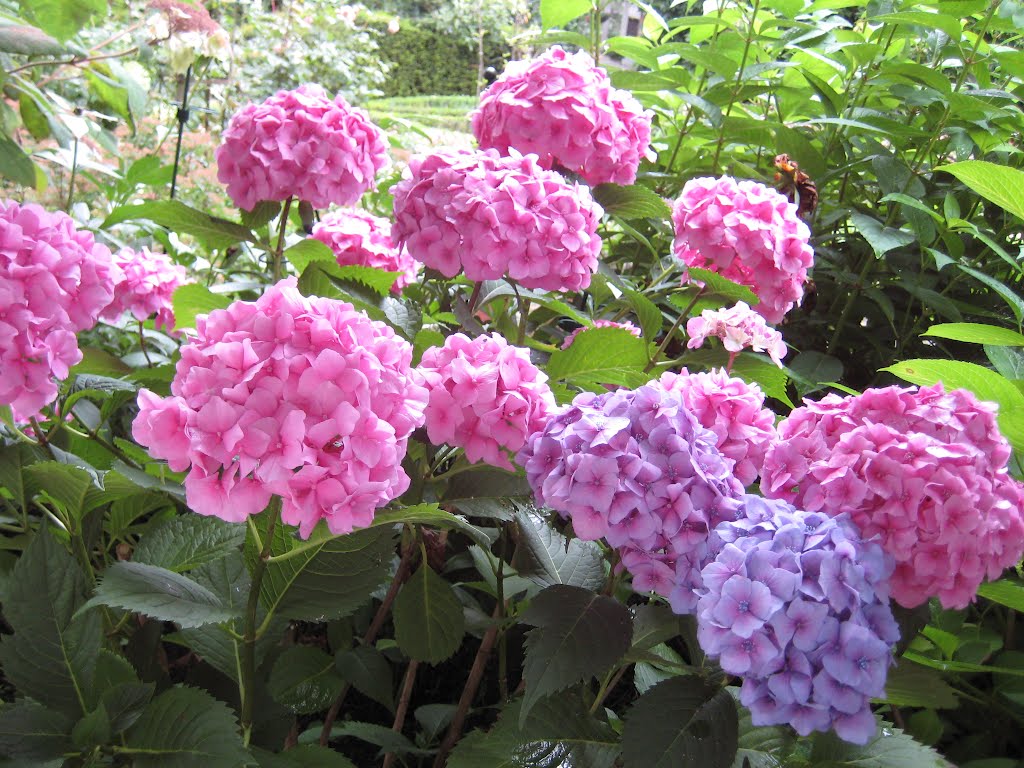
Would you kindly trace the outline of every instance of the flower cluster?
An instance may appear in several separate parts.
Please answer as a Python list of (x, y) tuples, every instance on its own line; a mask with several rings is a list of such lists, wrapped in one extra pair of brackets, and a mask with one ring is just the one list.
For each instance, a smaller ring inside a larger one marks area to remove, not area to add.
[(782, 359), (787, 353), (787, 347), (780, 333), (769, 327), (762, 316), (753, 311), (746, 303), (741, 301), (732, 307), (717, 310), (705, 309), (700, 316), (690, 318), (687, 322), (686, 331), (690, 337), (687, 346), (692, 349), (700, 348), (708, 337), (720, 338), (725, 349), (733, 357), (747, 347), (757, 352), (766, 352), (778, 366), (782, 368)]
[(770, 323), (779, 323), (783, 317), (802, 297), (808, 270), (813, 262), (813, 252), (809, 244), (810, 230), (797, 216), (796, 206), (775, 190), (755, 182), (724, 178), (695, 178), (686, 183), (672, 211), (675, 230), (674, 252), (687, 266), (710, 269), (735, 282), (751, 287), (761, 300), (755, 309)]
[(103, 319), (117, 321), (124, 313), (129, 312), (140, 322), (156, 314), (155, 326), (170, 331), (175, 323), (172, 305), (172, 297), (175, 290), (187, 281), (187, 273), (184, 267), (175, 263), (166, 255), (143, 247), (139, 252), (125, 247), (114, 255), (115, 262), (120, 268), (122, 275), (114, 288), (114, 297), (103, 313)]
[(528, 350), (510, 345), (498, 334), (471, 339), (461, 333), (448, 336), (443, 347), (431, 347), (424, 352), (418, 371), (422, 376), (429, 393), (425, 416), (427, 432), (431, 442), (437, 445), (445, 443), (464, 448), (466, 456), (472, 464), (479, 461), (510, 470), (514, 469), (504, 451), (515, 452), (522, 448), (529, 435), (542, 429), (555, 404), (544, 374), (530, 362)]
[(293, 277), (271, 287), (257, 302), (236, 301), (226, 309), (197, 317), (197, 339), (183, 347), (169, 398), (160, 398), (145, 389), (139, 393), (140, 412), (133, 425), (133, 437), (178, 472), (192, 467), (185, 481), (187, 503), (195, 512), (237, 522), (264, 509), (272, 494), (282, 497), (282, 521), (297, 525), (305, 538), (322, 518), (336, 535), (369, 525), (377, 508), (407, 490), (410, 481), (401, 466), (410, 433), (422, 424), (427, 393), (410, 369), (412, 348), (389, 328), (338, 300), (302, 297)]
[(877, 730), (869, 699), (884, 696), (885, 680), (899, 632), (888, 603), (887, 580), (893, 564), (876, 543), (864, 540), (849, 520), (799, 510), (786, 503), (747, 495), (743, 501), (743, 515), (737, 521), (720, 525), (716, 531), (724, 544), (714, 560), (702, 570), (704, 586), (697, 608), (699, 642), (709, 655), (718, 657), (723, 671), (744, 677), (740, 701), (750, 709), (754, 725), (791, 724), (801, 735), (834, 729), (842, 739), (863, 745)]
[[(598, 319), (593, 322), (593, 328), (611, 327), (624, 329), (637, 338), (641, 338), (641, 329), (628, 321), (624, 322), (620, 322)], [(561, 348), (564, 350), (569, 348), (580, 334), (589, 329), (587, 326), (582, 326), (573, 330), (564, 340)]]
[(774, 423), (774, 414), (764, 406), (764, 394), (758, 386), (731, 376), (720, 368), (709, 372), (690, 373), (684, 367), (679, 374), (665, 372), (658, 382), (666, 389), (679, 392), (684, 405), (692, 412), (702, 426), (714, 433), (718, 450), (735, 463), (733, 473), (744, 486), (750, 486), (759, 475), (766, 454), (778, 438)]
[(251, 211), (260, 201), (281, 201), (294, 197), (317, 208), (352, 205), (374, 184), (376, 174), (388, 164), (387, 146), (382, 133), (362, 110), (351, 107), (339, 94), (332, 101), (321, 86), (308, 84), (291, 91), (280, 91), (260, 104), (249, 104), (233, 116), (216, 153), (219, 181), (227, 185), (227, 193), (238, 207)]
[(77, 230), (73, 220), (62, 212), (48, 212), (36, 204), (20, 205), (12, 201), (0, 201), (0, 373), (0, 405), (10, 405), (21, 416), (30, 417), (56, 398), (58, 390), (53, 378), (66, 379), (70, 368), (82, 359), (75, 333), (94, 326), (101, 312), (111, 301), (119, 272), (107, 247), (94, 241), (92, 233)]
[(179, 0), (151, 0), (146, 6), (151, 12), (145, 23), (147, 34), (152, 43), (167, 42), (171, 72), (182, 75), (201, 55), (223, 61), (231, 57), (230, 41), (225, 30), (215, 22), (203, 5)]
[(709, 536), (716, 524), (734, 517), (736, 500), (744, 490), (732, 473), (733, 463), (716, 448), (715, 434), (701, 426), (685, 404), (680, 393), (653, 382), (638, 389), (578, 395), (570, 406), (549, 420), (543, 431), (531, 435), (516, 461), (523, 466), (538, 503), (549, 507), (571, 519), (575, 535), (584, 540), (604, 539), (619, 551), (622, 565), (631, 573), (636, 591), (654, 591), (667, 598), (678, 613), (692, 612), (698, 598), (693, 590), (700, 586), (700, 570), (714, 554), (715, 547)]
[(501, 76), (482, 94), (479, 107), (472, 115), (472, 130), (481, 148), (493, 148), (504, 154), (511, 149), (537, 154), (544, 168), (564, 169), (580, 175), (588, 184), (595, 185), (607, 182), (629, 185), (634, 183), (641, 158), (650, 156), (651, 116), (629, 92), (614, 89), (604, 69), (595, 66), (592, 58), (584, 52), (570, 54), (556, 46), (534, 60), (510, 62)]
[(500, 279), (505, 274), (530, 289), (579, 291), (588, 287), (602, 246), (595, 229), (603, 212), (584, 185), (566, 183), (559, 174), (541, 168), (535, 155), (501, 157), (495, 150), (450, 152), (412, 157), (404, 179), (392, 188), (396, 218), (391, 234), (398, 246), (407, 248), (413, 258), (451, 278), (463, 269), (467, 278), (474, 281)]
[(313, 229), (312, 237), (326, 244), (335, 254), (339, 265), (344, 266), (354, 265), (372, 267), (386, 271), (399, 273), (392, 288), (393, 292), (400, 293), (404, 287), (416, 281), (418, 265), (405, 253), (398, 250), (391, 239), (391, 223), (385, 219), (355, 209), (343, 209), (327, 213)]
[(997, 429), (993, 405), (980, 402), (967, 390), (944, 391), (940, 384), (930, 387), (869, 389), (859, 396), (841, 397), (831, 394), (818, 403), (807, 402), (779, 424), (779, 442), (767, 453), (761, 485), (765, 495), (788, 500), (806, 509), (831, 514), (848, 513), (865, 537), (878, 537), (884, 549), (896, 559), (891, 589), (896, 602), (911, 608), (936, 595), (945, 607), (962, 608), (969, 604), (984, 578), (992, 579), (1018, 561), (1024, 549), (1024, 486), (1011, 478), (1005, 468), (1011, 449)]

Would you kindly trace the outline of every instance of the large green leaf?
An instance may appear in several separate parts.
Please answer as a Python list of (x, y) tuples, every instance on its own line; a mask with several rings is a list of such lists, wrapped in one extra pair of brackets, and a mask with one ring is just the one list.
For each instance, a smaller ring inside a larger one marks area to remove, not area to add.
[(887, 723), (881, 723), (877, 736), (866, 745), (860, 746), (844, 742), (832, 733), (813, 735), (811, 754), (808, 759), (809, 765), (826, 765), (832, 768), (953, 768), (953, 765), (931, 748), (919, 743), (899, 729)]
[(35, 27), (20, 24), (0, 23), (0, 52), (27, 55), (59, 54), (64, 52), (64, 46), (52, 37), (41, 30)]
[(242, 744), (234, 715), (228, 707), (205, 692), (194, 688), (180, 687), (170, 689), (153, 700), (133, 726), (126, 732), (122, 746), (117, 747), (117, 752), (131, 756), (132, 765), (141, 768), (238, 768), (252, 761)]
[(895, 706), (905, 706), (935, 708), (955, 708), (958, 703), (954, 689), (947, 684), (938, 672), (918, 665), (905, 662), (898, 662), (896, 667), (890, 670), (887, 676), (885, 686), (885, 695), (881, 700)]
[(344, 681), (336, 671), (334, 659), (319, 648), (308, 646), (292, 646), (284, 651), (275, 662), (269, 678), (268, 687), (275, 701), (298, 714), (312, 714), (328, 708), (341, 691)]
[(26, 488), (33, 496), (40, 494), (56, 502), (74, 519), (79, 519), (102, 498), (102, 491), (94, 485), (92, 475), (80, 468), (52, 461), (35, 463), (25, 470)]
[(227, 297), (213, 293), (206, 287), (197, 283), (190, 283), (177, 287), (172, 297), (172, 303), (176, 328), (194, 328), (197, 315), (202, 314), (207, 314), (216, 309), (223, 309), (229, 306), (231, 302)]
[(329, 748), (310, 744), (304, 744), (276, 754), (259, 749), (253, 749), (253, 754), (260, 768), (355, 768), (354, 764), (343, 755)]
[(60, 712), (76, 717), (84, 715), (86, 691), (92, 680), (95, 661), (103, 640), (99, 612), (80, 610), (86, 601), (87, 587), (85, 578), (76, 561), (44, 528), (37, 533), (14, 567), (3, 602), (4, 617), (14, 630), (13, 636), (5, 636), (0, 646), (0, 658), (6, 678), (14, 684), (20, 693)]
[(337, 262), (337, 258), (331, 248), (319, 240), (307, 237), (285, 250), (284, 255), (293, 266), (298, 274), (303, 274), (311, 263), (315, 263), (326, 274), (343, 281), (353, 281), (370, 289), (379, 295), (387, 296), (400, 273), (387, 271), (369, 266), (353, 265), (340, 266)]
[(640, 185), (626, 186), (610, 183), (597, 185), (593, 190), (594, 199), (603, 207), (606, 213), (625, 219), (650, 218), (667, 219), (671, 217), (671, 210), (664, 199), (648, 188)]
[(600, 388), (605, 384), (615, 384), (632, 387), (641, 386), (652, 378), (644, 370), (648, 363), (647, 344), (644, 340), (636, 338), (626, 329), (611, 327), (589, 328), (581, 333), (567, 350), (556, 350), (550, 357), (547, 372), (551, 379), (568, 381), (584, 386)]
[(23, 149), (0, 130), (0, 176), (24, 187), (33, 188), (37, 185), (36, 166)]
[(991, 162), (978, 160), (970, 160), (939, 167), (933, 170), (950, 173), (975, 192), (986, 199), (995, 203), (1005, 210), (1020, 219), (1024, 219), (1024, 171)]
[(228, 604), (208, 589), (188, 577), (163, 568), (136, 562), (121, 561), (107, 568), (93, 598), (86, 605), (107, 605), (121, 608), (166, 621), (173, 621), (184, 627), (197, 627), (207, 624), (224, 622), (241, 614), (240, 607)]
[(0, 487), (6, 488), (10, 493), (16, 506), (20, 508), (25, 508), (27, 502), (31, 497), (31, 482), (27, 490), (24, 474), (24, 470), (29, 466), (41, 460), (43, 456), (39, 447), (20, 442), (0, 446)]
[(450, 584), (424, 562), (419, 569), (403, 587), (394, 603), (393, 612), (395, 627), (395, 638), (402, 651), (411, 658), (431, 664), (436, 664), (450, 657), (460, 646), (465, 630), (462, 606)]
[(574, 538), (569, 540), (553, 529), (541, 515), (521, 510), (516, 516), (517, 547), (512, 562), (518, 573), (544, 587), (556, 584), (564, 584), (594, 591), (600, 588), (605, 580), (604, 556), (596, 542)]
[(116, 207), (102, 224), (102, 228), (106, 229), (118, 223), (131, 220), (146, 219), (175, 232), (192, 235), (209, 249), (222, 249), (242, 241), (256, 242), (256, 238), (251, 230), (237, 223), (211, 215), (177, 201), (150, 201), (139, 204)]
[(40, 761), (59, 760), (72, 746), (70, 736), (73, 722), (65, 716), (34, 702), (22, 700), (4, 708), (0, 713), (0, 755), (10, 758)]
[(978, 595), (992, 601), (1011, 608), (1020, 613), (1024, 613), (1024, 584), (1017, 580), (1008, 578), (980, 585), (977, 591)]
[(694, 267), (686, 267), (689, 282), (699, 282), (704, 284), (701, 296), (706, 297), (716, 296), (735, 302), (743, 301), (750, 306), (758, 304), (760, 300), (756, 294), (748, 287), (730, 280), (713, 271)]
[(246, 530), (244, 525), (228, 523), (217, 518), (189, 514), (177, 516), (163, 522), (147, 531), (134, 553), (133, 560), (179, 573), (188, 571), (203, 564), (223, 558), (239, 548), (245, 540)]
[(882, 258), (888, 251), (908, 245), (916, 240), (916, 235), (891, 227), (884, 226), (882, 222), (868, 215), (854, 212), (851, 216), (851, 222), (869, 244), (877, 258)]
[(738, 719), (735, 700), (726, 689), (713, 690), (698, 676), (671, 678), (658, 684), (638, 699), (626, 715), (622, 746), (622, 760), (624, 768), (727, 768), (732, 765), (738, 746)]
[(344, 680), (349, 683), (361, 693), (385, 706), (390, 710), (394, 710), (393, 680), (391, 667), (381, 652), (375, 648), (367, 646), (360, 646), (340, 653), (335, 657), (335, 665)]
[(460, 531), (482, 546), (490, 546), (491, 540), (483, 531), (469, 523), (465, 517), (453, 514), (442, 509), (436, 504), (421, 504), (399, 509), (389, 509), (377, 511), (372, 524), (373, 527), (384, 526), (406, 523), (417, 525), (428, 525), (437, 528)]
[[(396, 533), (390, 526), (373, 528), (333, 537), (318, 528), (307, 541), (296, 540), (284, 526), (276, 526), (271, 557), (260, 590), (261, 601), (266, 609), (292, 619), (325, 621), (349, 615), (370, 599), (370, 595), (391, 576), (391, 561), (396, 541)], [(247, 544), (247, 558), (254, 559), (258, 554)]]
[(88, 23), (95, 16), (106, 16), (108, 9), (107, 0), (19, 0), (19, 4), (23, 12), (39, 27), (62, 42), (72, 37)]
[(543, 29), (547, 30), (555, 27), (563, 27), (571, 21), (588, 12), (593, 8), (593, 0), (540, 0), (540, 10)]
[(629, 649), (632, 635), (632, 624), (628, 609), (614, 599), (574, 586), (556, 585), (547, 588), (535, 597), (521, 617), (521, 621), (536, 627), (527, 635), (524, 674), (526, 689), (519, 720), (522, 724), (534, 704), (544, 697), (594, 676), (605, 674)]
[(1018, 346), (1024, 346), (1024, 336), (1016, 331), (1002, 327), (973, 323), (947, 323), (932, 326), (922, 335), (985, 345)]

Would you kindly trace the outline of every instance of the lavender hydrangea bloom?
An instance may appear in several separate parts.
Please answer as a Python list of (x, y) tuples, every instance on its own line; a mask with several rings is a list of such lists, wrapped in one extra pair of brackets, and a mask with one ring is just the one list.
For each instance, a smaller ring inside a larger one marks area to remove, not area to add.
[[(518, 455), (538, 502), (571, 519), (576, 536), (589, 540), (603, 539), (619, 551), (621, 565), (632, 574), (634, 590), (655, 592), (667, 598), (677, 613), (694, 613), (701, 568), (712, 560), (719, 547), (712, 533), (719, 522), (735, 519), (743, 487), (734, 475), (734, 462), (717, 450), (715, 433), (704, 428), (685, 404), (682, 394), (656, 381), (637, 389), (576, 396), (571, 406), (549, 419), (543, 431), (533, 434)], [(747, 605), (743, 626), (749, 627), (748, 638), (755, 633), (760, 616), (766, 617), (779, 598), (761, 583), (750, 587), (734, 586), (736, 603)], [(756, 655), (764, 650), (760, 646), (747, 652)]]
[(698, 637), (707, 655), (718, 657), (724, 671), (744, 677), (740, 701), (750, 709), (754, 725), (791, 724), (801, 735), (832, 729), (844, 740), (862, 744), (871, 739), (877, 727), (869, 706), (870, 698), (883, 696), (886, 674), (893, 661), (892, 649), (900, 634), (889, 605), (889, 579), (895, 564), (876, 541), (863, 541), (857, 528), (843, 515), (834, 518), (799, 510), (785, 502), (744, 496), (739, 519), (719, 524), (713, 535), (722, 543), (715, 559), (702, 569), (703, 586), (697, 607)]

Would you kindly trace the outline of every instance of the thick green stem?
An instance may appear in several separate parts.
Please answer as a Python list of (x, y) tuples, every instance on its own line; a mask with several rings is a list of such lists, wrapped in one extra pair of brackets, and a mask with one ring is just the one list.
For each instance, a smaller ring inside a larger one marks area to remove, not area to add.
[(705, 290), (703, 285), (697, 292), (689, 304), (680, 314), (664, 338), (644, 370), (645, 373), (649, 371), (654, 367), (682, 323), (687, 318), (694, 307)]
[(253, 569), (250, 591), (245, 617), (245, 628), (241, 653), (240, 687), (241, 701), (241, 724), (244, 741), (247, 746), (250, 740), (253, 721), (255, 701), (255, 646), (257, 639), (257, 617), (260, 589), (271, 554), (274, 531), (279, 520), (281, 512), (281, 498), (274, 495), (268, 508), (269, 521), (266, 534), (259, 557)]
[(278, 224), (278, 234), (277, 243), (273, 253), (272, 264), (272, 279), (275, 284), (280, 280), (282, 273), (282, 265), (285, 239), (287, 231), (288, 219), (294, 197), (289, 197), (285, 201)]

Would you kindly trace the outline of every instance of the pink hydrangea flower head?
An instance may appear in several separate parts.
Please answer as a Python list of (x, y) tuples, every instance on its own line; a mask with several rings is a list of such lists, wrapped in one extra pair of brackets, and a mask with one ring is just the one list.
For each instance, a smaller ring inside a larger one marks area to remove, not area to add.
[(408, 254), (397, 249), (391, 238), (391, 223), (385, 219), (354, 209), (341, 209), (325, 214), (313, 230), (312, 237), (326, 244), (336, 255), (338, 264), (342, 266), (366, 266), (399, 273), (392, 288), (393, 293), (400, 293), (405, 286), (416, 281), (418, 265)]
[(160, 398), (143, 389), (139, 396), (140, 412), (133, 425), (133, 437), (178, 471), (190, 470), (185, 482), (187, 503), (196, 512), (238, 522), (263, 509), (273, 494), (282, 497), (282, 521), (297, 525), (304, 539), (322, 518), (336, 535), (369, 525), (376, 509), (405, 492), (410, 482), (401, 465), (411, 432), (422, 424), (427, 392), (410, 366), (413, 348), (384, 324), (372, 320), (343, 301), (301, 296), (292, 277), (272, 286), (256, 302), (236, 301), (225, 309), (197, 317), (197, 336), (182, 348), (169, 398)]
[[(599, 319), (594, 321), (592, 328), (614, 327), (624, 329), (637, 338), (641, 337), (641, 329), (629, 321), (623, 322), (618, 322)], [(580, 334), (589, 329), (587, 326), (582, 326), (572, 331), (564, 340), (561, 348), (564, 350), (569, 348)]]
[(861, 745), (869, 741), (878, 728), (870, 707), (872, 697), (883, 697), (888, 668), (893, 665), (893, 647), (900, 633), (890, 607), (887, 580), (894, 564), (877, 543), (864, 539), (849, 519), (799, 510), (788, 504), (751, 495), (744, 497), (740, 519), (720, 524), (715, 531), (722, 545), (714, 560), (702, 569), (703, 586), (697, 608), (699, 642), (709, 656), (717, 657), (724, 671), (743, 677), (740, 701), (750, 709), (755, 726), (790, 724), (804, 737), (815, 731), (835, 730), (841, 738)]
[(376, 174), (388, 164), (387, 146), (382, 133), (362, 110), (351, 107), (340, 94), (332, 100), (321, 86), (308, 84), (291, 91), (282, 90), (260, 104), (249, 104), (233, 116), (216, 152), (219, 180), (227, 186), (228, 194), (238, 207), (250, 211), (261, 201), (281, 201), (294, 197), (317, 208), (352, 205), (374, 184)]
[(897, 563), (891, 582), (893, 598), (904, 607), (915, 607), (935, 595), (946, 608), (966, 608), (983, 580), (997, 578), (1005, 568), (1017, 563), (1024, 552), (1024, 487), (1008, 474), (1006, 465), (1012, 449), (998, 431), (993, 404), (981, 402), (964, 389), (946, 392), (941, 384), (929, 387), (870, 389), (857, 396), (829, 395), (817, 403), (808, 401), (779, 424), (779, 441), (767, 452), (760, 485), (766, 496), (785, 499), (809, 510), (831, 515), (847, 512), (866, 537), (876, 537)]
[(444, 346), (427, 348), (417, 370), (424, 379), (429, 395), (425, 416), (427, 432), (432, 443), (439, 445), (443, 443), (464, 448), (467, 457), (472, 464), (480, 461), (512, 471), (514, 467), (505, 453), (520, 451), (529, 435), (541, 429), (556, 406), (546, 376), (530, 361), (528, 350), (510, 345), (498, 334), (471, 339), (462, 333), (447, 337)]
[(732, 307), (715, 310), (705, 309), (700, 316), (691, 318), (687, 321), (686, 330), (690, 337), (687, 346), (692, 349), (700, 348), (709, 337), (718, 337), (731, 356), (738, 355), (744, 348), (749, 348), (756, 352), (765, 352), (780, 367), (788, 350), (781, 334), (767, 325), (763, 317), (752, 310), (746, 303), (741, 301)]
[(508, 154), (510, 149), (538, 155), (544, 168), (564, 169), (579, 175), (590, 185), (611, 182), (628, 185), (634, 183), (641, 158), (653, 158), (650, 148), (651, 117), (629, 92), (613, 88), (605, 70), (594, 65), (593, 59), (584, 52), (571, 54), (556, 46), (533, 60), (509, 62), (501, 76), (482, 94), (479, 107), (472, 115), (472, 128), (480, 147)]
[(114, 287), (114, 297), (101, 316), (106, 320), (115, 321), (129, 311), (136, 320), (143, 321), (156, 314), (155, 326), (170, 331), (174, 325), (172, 298), (175, 290), (187, 282), (187, 273), (184, 267), (174, 263), (167, 255), (144, 248), (139, 251), (124, 247), (113, 256), (123, 276)]
[(733, 281), (750, 287), (760, 298), (755, 310), (773, 325), (779, 323), (787, 312), (802, 298), (808, 270), (813, 264), (813, 251), (809, 244), (810, 230), (797, 216), (797, 207), (776, 190), (752, 181), (737, 181), (730, 177), (692, 179), (686, 183), (673, 208), (675, 236), (673, 248), (676, 256), (688, 266), (712, 270)]
[(0, 404), (9, 405), (22, 416), (31, 416), (56, 398), (58, 389), (54, 379), (66, 380), (70, 368), (82, 359), (75, 333), (93, 327), (102, 311), (113, 298), (115, 282), (121, 277), (109, 249), (96, 241), (91, 233), (77, 229), (73, 220), (62, 212), (49, 212), (37, 205), (0, 200), (0, 380)]
[(495, 150), (445, 152), (412, 158), (403, 180), (393, 187), (395, 219), (391, 234), (396, 243), (417, 260), (451, 278), (462, 269), (469, 280), (477, 281), (510, 277), (527, 288), (554, 291), (573, 291), (587, 288), (598, 263), (601, 241), (595, 230), (603, 211), (583, 184), (568, 184), (559, 174), (541, 168), (535, 155), (501, 157)]
[(758, 386), (733, 377), (720, 368), (707, 372), (690, 373), (684, 367), (678, 374), (667, 372), (662, 375), (658, 383), (666, 389), (678, 392), (684, 404), (694, 415), (703, 427), (714, 433), (718, 450), (735, 463), (734, 474), (744, 487), (750, 486), (759, 475), (767, 451), (778, 440), (773, 412), (764, 407), (764, 394)]
[(703, 427), (684, 403), (680, 393), (656, 381), (635, 390), (621, 389), (599, 395), (587, 392), (577, 396), (571, 405), (550, 418), (542, 431), (532, 434), (517, 456), (539, 504), (550, 507), (572, 522), (575, 535), (584, 540), (602, 539), (619, 551), (621, 566), (632, 574), (634, 590), (655, 592), (667, 598), (678, 613), (692, 613), (698, 600), (694, 590), (700, 586), (700, 570), (717, 552), (713, 530), (718, 523), (735, 518), (743, 488), (733, 473), (734, 463), (716, 448), (716, 435)]

